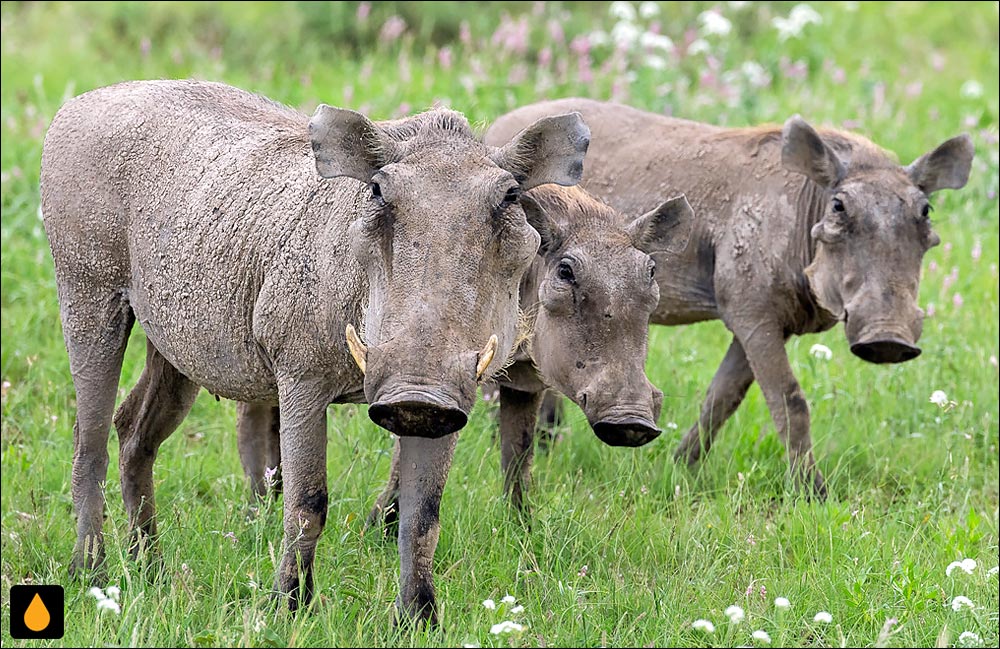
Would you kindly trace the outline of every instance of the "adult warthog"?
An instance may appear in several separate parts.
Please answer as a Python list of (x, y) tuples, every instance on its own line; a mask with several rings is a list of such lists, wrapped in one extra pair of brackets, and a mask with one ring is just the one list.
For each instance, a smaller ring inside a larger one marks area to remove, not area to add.
[(822, 496), (826, 493), (823, 477), (815, 465), (809, 431), (809, 409), (783, 346), (789, 336), (824, 331), (842, 320), (853, 353), (871, 363), (897, 363), (917, 357), (923, 314), (916, 304), (922, 256), (940, 241), (929, 223), (929, 196), (938, 189), (964, 187), (975, 151), (968, 135), (956, 136), (905, 167), (865, 138), (836, 130), (817, 131), (796, 115), (782, 127), (724, 128), (643, 112), (627, 106), (584, 99), (564, 99), (522, 107), (497, 120), (484, 139), (491, 144), (507, 142), (521, 127), (540, 117), (567, 111), (581, 112), (593, 135), (582, 186), (619, 210), (635, 213), (652, 207), (660, 194), (684, 191), (697, 216), (690, 244), (682, 255), (659, 257), (660, 302), (650, 321), (658, 324), (679, 325), (720, 318), (735, 336), (707, 392), (698, 423), (685, 434), (675, 457), (692, 465), (708, 451), (718, 430), (742, 401), (754, 378), (759, 382), (779, 435), (786, 446), (793, 474)]
[[(515, 344), (518, 286), (540, 243), (517, 201), (520, 192), (546, 182), (577, 183), (589, 135), (578, 115), (545, 118), (499, 149), (480, 143), (461, 114), (442, 109), (391, 122), (373, 123), (359, 113), (321, 105), (312, 118), (259, 97), (221, 84), (182, 81), (128, 82), (82, 95), (59, 110), (46, 136), (42, 159), (42, 208), (55, 265), (62, 321), (77, 397), (72, 488), (78, 526), (72, 569), (92, 568), (102, 560), (102, 484), (107, 474), (107, 441), (126, 340), (137, 319), (148, 339), (146, 369), (113, 418), (119, 435), (122, 492), (137, 547), (155, 533), (152, 467), (159, 446), (186, 415), (200, 387), (245, 403), (280, 405), (284, 488), (284, 554), (274, 585), (293, 609), (309, 601), (313, 590), (312, 559), (326, 516), (326, 407), (332, 403), (370, 401), (372, 419), (401, 437), (400, 612), (418, 619), (435, 617), (431, 563), (439, 532), (438, 508), (458, 429), (465, 424), (479, 381), (494, 374)], [(367, 346), (353, 329), (361, 324)]]

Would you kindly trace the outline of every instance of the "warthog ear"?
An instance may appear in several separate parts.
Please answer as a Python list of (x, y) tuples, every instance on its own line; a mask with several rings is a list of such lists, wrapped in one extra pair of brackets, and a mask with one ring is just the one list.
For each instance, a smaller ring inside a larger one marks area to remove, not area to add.
[(534, 198), (527, 194), (522, 194), (519, 201), (525, 213), (527, 221), (539, 234), (541, 238), (539, 252), (544, 254), (558, 249), (563, 239), (563, 234), (560, 226)]
[(906, 168), (906, 172), (915, 184), (926, 194), (930, 194), (940, 189), (960, 189), (967, 183), (975, 150), (971, 137), (967, 133), (948, 140), (929, 153), (922, 156)]
[(787, 170), (802, 174), (824, 187), (832, 187), (843, 179), (846, 169), (844, 164), (837, 155), (808, 123), (796, 114), (785, 122), (782, 133), (782, 164)]
[(662, 251), (678, 252), (686, 247), (691, 233), (694, 221), (694, 213), (684, 194), (666, 201), (656, 208), (631, 222), (627, 229), (636, 247), (646, 253)]
[(542, 184), (553, 183), (565, 186), (576, 185), (582, 178), (584, 157), (590, 143), (590, 131), (579, 113), (575, 113), (546, 117), (538, 120), (518, 133), (510, 142), (493, 153), (492, 158), (497, 165), (513, 174), (525, 191)]
[(377, 170), (392, 160), (398, 146), (396, 142), (365, 116), (357, 112), (321, 104), (316, 110), (309, 123), (309, 134), (316, 161), (317, 170), (320, 176), (327, 178), (346, 176), (368, 183)]

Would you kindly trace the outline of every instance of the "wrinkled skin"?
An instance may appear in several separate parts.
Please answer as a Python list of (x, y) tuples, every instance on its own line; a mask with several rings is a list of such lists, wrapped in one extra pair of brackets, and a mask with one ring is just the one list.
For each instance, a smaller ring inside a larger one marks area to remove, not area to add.
[[(529, 221), (541, 235), (539, 253), (522, 281), (520, 295), (529, 335), (513, 356), (513, 361), (494, 381), (499, 386), (501, 446), (506, 491), (516, 509), (523, 510), (534, 449), (534, 432), (539, 403), (547, 386), (568, 395), (584, 412), (598, 437), (612, 446), (639, 446), (655, 439), (661, 431), (656, 427), (663, 394), (648, 381), (644, 369), (647, 348), (648, 320), (658, 302), (658, 286), (655, 280), (656, 266), (650, 255), (685, 247), (694, 217), (684, 197), (672, 199), (631, 220), (579, 189), (547, 186), (530, 191), (520, 199)], [(369, 525), (395, 522), (399, 509), (400, 475), (400, 445), (396, 444), (388, 483), (368, 518)], [(241, 408), (238, 429), (241, 449), (258, 444), (258, 457), (264, 456), (276, 412), (251, 413)], [(251, 474), (251, 485), (263, 483)], [(258, 460), (255, 470), (264, 471)]]
[[(61, 316), (77, 398), (72, 485), (78, 530), (71, 571), (95, 568), (102, 560), (103, 483), (107, 473), (107, 441), (124, 349), (135, 319), (148, 338), (146, 369), (113, 418), (119, 435), (122, 491), (137, 550), (156, 534), (152, 468), (159, 446), (182, 421), (201, 386), (259, 413), (280, 406), (280, 441), (268, 430), (268, 455), (282, 458), (285, 548), (274, 586), (293, 609), (308, 603), (313, 592), (312, 559), (326, 516), (326, 406), (367, 400), (383, 406), (378, 422), (404, 438), (403, 450), (400, 611), (405, 618), (434, 619), (434, 593), (430, 569), (438, 533), (438, 506), (458, 431), (472, 405), (477, 382), (494, 374), (515, 344), (518, 285), (540, 242), (512, 195), (547, 182), (571, 184), (579, 178), (589, 133), (577, 115), (541, 120), (501, 149), (479, 143), (462, 115), (444, 109), (377, 125), (355, 112), (320, 105), (312, 119), (262, 98), (221, 84), (179, 81), (128, 82), (90, 92), (64, 105), (53, 121), (44, 143), (41, 176), (42, 211), (55, 265)], [(347, 325), (360, 325), (368, 346), (357, 355), (368, 373), (359, 372), (344, 336)]]
[(754, 379), (759, 383), (796, 477), (821, 497), (827, 492), (812, 452), (808, 406), (783, 348), (788, 336), (824, 331), (842, 320), (853, 353), (874, 363), (901, 362), (916, 357), (923, 314), (916, 302), (922, 256), (939, 241), (928, 220), (928, 200), (937, 189), (960, 189), (967, 181), (974, 152), (970, 137), (958, 135), (904, 168), (865, 138), (839, 131), (816, 131), (798, 116), (788, 120), (783, 128), (727, 129), (643, 112), (623, 105), (580, 99), (568, 99), (529, 105), (500, 118), (487, 133), (486, 142), (503, 143), (527, 123), (542, 116), (571, 110), (580, 112), (593, 132), (582, 187), (617, 209), (630, 213), (649, 209), (663, 193), (685, 192), (697, 216), (690, 244), (682, 254), (659, 259), (660, 301), (650, 321), (657, 324), (678, 325), (721, 318), (734, 338), (708, 390), (698, 423), (686, 433), (675, 455), (678, 460), (694, 465), (709, 449), (718, 430), (740, 404)]

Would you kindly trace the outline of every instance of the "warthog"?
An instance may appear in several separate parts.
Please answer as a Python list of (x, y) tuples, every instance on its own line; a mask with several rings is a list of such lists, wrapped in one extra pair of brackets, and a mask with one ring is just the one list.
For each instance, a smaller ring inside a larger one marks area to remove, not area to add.
[[(546, 387), (553, 387), (569, 397), (583, 409), (598, 438), (612, 446), (641, 446), (661, 434), (656, 425), (663, 394), (649, 382), (644, 372), (649, 318), (659, 299), (652, 253), (684, 248), (694, 218), (685, 197), (672, 198), (643, 215), (631, 220), (579, 189), (548, 186), (535, 188), (520, 199), (529, 222), (542, 236), (538, 255), (521, 282), (520, 296), (527, 336), (508, 367), (495, 378), (499, 391), (502, 466), (505, 473), (505, 489), (516, 508), (523, 509), (534, 449), (533, 440), (538, 407)], [(241, 454), (256, 497), (266, 494), (264, 472), (278, 466), (281, 457), (276, 444), (278, 409), (240, 404), (237, 430)], [(401, 445), (396, 441), (388, 483), (368, 518), (368, 526), (395, 523), (399, 512)]]
[[(95, 567), (102, 560), (102, 484), (107, 474), (107, 440), (126, 340), (135, 319), (148, 337), (146, 369), (113, 418), (119, 435), (122, 493), (137, 548), (155, 531), (152, 467), (159, 445), (181, 423), (201, 386), (220, 396), (254, 404), (280, 405), (284, 490), (284, 555), (274, 584), (293, 610), (309, 601), (313, 590), (312, 559), (327, 513), (326, 410), (330, 403), (370, 401), (372, 419), (401, 437), (400, 612), (405, 616), (435, 618), (431, 564), (439, 533), (438, 504), (454, 449), (454, 432), (464, 425), (479, 381), (494, 374), (515, 345), (519, 283), (540, 242), (518, 203), (520, 192), (547, 182), (574, 184), (580, 176), (589, 133), (577, 114), (545, 118), (500, 149), (480, 143), (461, 114), (443, 108), (396, 121), (373, 123), (357, 112), (321, 105), (311, 119), (286, 107), (222, 84), (182, 81), (129, 82), (88, 93), (66, 104), (55, 117), (44, 142), (41, 176), (42, 208), (55, 265), (62, 322), (77, 396), (72, 489), (78, 523), (72, 570)], [(361, 323), (368, 347), (354, 329)]]
[(580, 111), (593, 134), (582, 186), (620, 211), (635, 212), (650, 208), (660, 194), (684, 190), (698, 218), (685, 254), (659, 258), (660, 302), (650, 321), (658, 324), (679, 325), (720, 318), (735, 336), (707, 392), (698, 423), (687, 432), (676, 452), (676, 459), (692, 464), (708, 451), (718, 430), (742, 401), (753, 380), (758, 380), (796, 478), (805, 481), (819, 496), (825, 495), (825, 483), (813, 457), (807, 404), (783, 346), (789, 336), (824, 331), (842, 320), (853, 353), (871, 363), (897, 363), (917, 357), (923, 314), (916, 304), (923, 253), (940, 242), (929, 221), (929, 196), (939, 189), (964, 187), (975, 150), (967, 134), (952, 138), (904, 168), (890, 155), (859, 135), (833, 130), (817, 131), (796, 115), (782, 127), (724, 128), (648, 113), (622, 105), (582, 99), (564, 99), (522, 107), (497, 120), (484, 139), (491, 144), (507, 142), (522, 126), (539, 117), (565, 111)]

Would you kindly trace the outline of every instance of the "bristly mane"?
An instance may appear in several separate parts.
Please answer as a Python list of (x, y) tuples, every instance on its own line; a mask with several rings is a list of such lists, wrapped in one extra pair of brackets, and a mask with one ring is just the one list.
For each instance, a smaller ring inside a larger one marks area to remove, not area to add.
[(413, 116), (377, 123), (381, 129), (398, 141), (435, 139), (439, 135), (453, 134), (474, 139), (475, 135), (467, 119), (459, 112), (444, 108), (435, 108)]
[[(821, 128), (816, 131), (824, 141), (848, 163), (850, 171), (861, 171), (890, 168), (898, 166), (898, 159), (895, 154), (882, 148), (863, 136), (845, 131), (827, 128)], [(780, 146), (782, 134), (782, 126), (772, 124), (752, 127), (724, 129), (713, 135), (711, 139), (736, 141), (740, 142), (755, 155), (766, 145), (773, 144)]]

